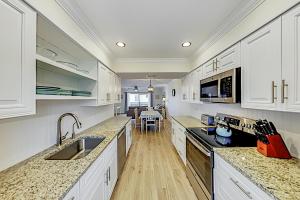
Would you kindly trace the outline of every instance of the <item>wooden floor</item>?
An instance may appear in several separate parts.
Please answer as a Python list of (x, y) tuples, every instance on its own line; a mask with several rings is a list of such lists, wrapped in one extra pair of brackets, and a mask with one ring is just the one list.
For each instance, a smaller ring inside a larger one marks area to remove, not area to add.
[(140, 131), (134, 130), (133, 137), (133, 142), (123, 172), (118, 181), (111, 199), (114, 200), (197, 200), (194, 192), (185, 174), (185, 168), (171, 143), (170, 134), (171, 136), (171, 128), (170, 124), (166, 124), (166, 128), (157, 133), (151, 132), (141, 134)]

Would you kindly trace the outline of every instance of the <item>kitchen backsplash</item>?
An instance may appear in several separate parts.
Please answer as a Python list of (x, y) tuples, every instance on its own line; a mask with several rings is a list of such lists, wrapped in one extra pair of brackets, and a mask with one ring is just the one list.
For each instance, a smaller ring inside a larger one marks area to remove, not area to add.
[[(57, 136), (57, 121), (60, 115), (66, 112), (71, 112), (77, 114), (83, 126), (81, 130), (76, 130), (76, 133), (84, 130), (100, 122), (113, 116), (113, 105), (98, 107), (80, 107), (77, 101), (37, 101), (37, 115), (0, 120), (0, 171), (5, 169), (55, 144)], [(73, 130), (71, 128), (73, 123), (72, 118), (65, 117), (63, 121), (62, 126), (63, 133), (70, 132)]]
[(241, 108), (240, 104), (206, 104), (200, 105), (190, 104), (192, 111), (191, 115), (197, 118), (200, 118), (202, 113), (205, 113), (214, 115), (218, 112), (223, 113), (240, 116), (246, 117), (254, 119), (267, 119), (273, 122), (277, 128), (284, 138), (286, 144), (293, 155), (299, 158), (300, 156), (300, 114), (294, 113), (283, 112), (271, 111), (258, 110), (250, 109), (245, 109)]

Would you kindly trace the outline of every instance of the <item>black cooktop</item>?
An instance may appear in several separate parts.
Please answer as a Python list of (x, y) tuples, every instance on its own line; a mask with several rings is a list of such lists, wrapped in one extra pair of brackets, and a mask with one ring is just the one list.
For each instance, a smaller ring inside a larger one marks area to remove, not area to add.
[(223, 137), (216, 134), (215, 129), (212, 129), (208, 131), (200, 128), (190, 128), (189, 127), (188, 132), (191, 136), (211, 150), (215, 147), (220, 147), (218, 148), (227, 147), (254, 147), (258, 144), (256, 144), (257, 140), (256, 136), (251, 134), (247, 133), (234, 129), (232, 129), (232, 136), (230, 137)]

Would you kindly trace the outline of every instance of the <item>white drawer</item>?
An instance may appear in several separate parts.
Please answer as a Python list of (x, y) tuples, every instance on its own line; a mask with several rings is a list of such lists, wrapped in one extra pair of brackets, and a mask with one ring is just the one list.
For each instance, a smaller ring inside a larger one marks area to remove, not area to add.
[(215, 155), (214, 160), (215, 164), (214, 173), (214, 185), (215, 199), (218, 200), (256, 200), (271, 200), (272, 198), (264, 192), (243, 175), (216, 154)]
[(177, 151), (181, 158), (184, 163), (185, 165), (186, 163), (186, 138), (185, 134), (179, 133), (181, 132), (176, 132), (176, 147)]
[(73, 187), (66, 195), (63, 199), (64, 200), (79, 200), (80, 198), (80, 192), (79, 183), (80, 182), (76, 183)]
[(181, 132), (177, 130), (178, 131), (174, 131), (176, 132), (176, 137), (179, 138), (182, 143), (185, 143), (186, 139), (186, 135), (185, 132)]
[(179, 124), (177, 124), (176, 127), (177, 131), (179, 131), (179, 132), (184, 134), (184, 133), (186, 129), (182, 126)]

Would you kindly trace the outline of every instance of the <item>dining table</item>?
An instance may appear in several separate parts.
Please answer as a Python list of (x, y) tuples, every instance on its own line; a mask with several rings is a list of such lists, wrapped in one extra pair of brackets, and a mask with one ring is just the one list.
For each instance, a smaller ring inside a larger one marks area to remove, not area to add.
[(159, 120), (158, 127), (159, 125), (159, 133), (160, 131), (160, 123), (162, 119), (162, 116), (158, 111), (154, 110), (150, 110), (146, 111), (142, 111), (140, 115), (141, 121), (141, 132), (143, 132), (144, 123), (144, 119), (145, 120), (150, 116), (151, 118), (155, 118)]

